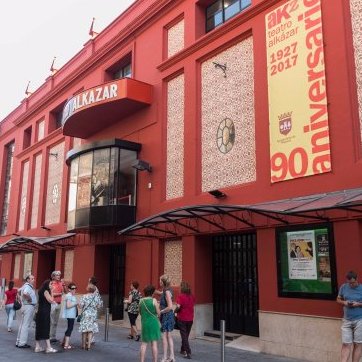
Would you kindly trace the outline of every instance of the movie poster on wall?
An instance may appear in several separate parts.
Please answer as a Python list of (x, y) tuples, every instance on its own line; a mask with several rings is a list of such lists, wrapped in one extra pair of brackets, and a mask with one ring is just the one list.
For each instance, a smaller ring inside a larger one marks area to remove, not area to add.
[(322, 21), (320, 0), (290, 0), (267, 14), (265, 18), (266, 26), (267, 70), (269, 105), (269, 125), (271, 168), (271, 183), (328, 172), (331, 172), (331, 161), (327, 103), (326, 77), (325, 72)]
[(297, 232), (288, 232), (287, 235), (288, 248), (289, 252), (288, 263), (289, 275), (289, 279), (300, 279), (317, 280), (317, 272), (315, 254), (315, 238), (314, 231), (299, 231)]

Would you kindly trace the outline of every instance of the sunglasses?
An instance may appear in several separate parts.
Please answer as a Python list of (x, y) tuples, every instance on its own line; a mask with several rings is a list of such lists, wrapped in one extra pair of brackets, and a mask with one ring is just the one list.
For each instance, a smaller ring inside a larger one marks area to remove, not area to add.
[(68, 289), (72, 290), (76, 290), (78, 288), (76, 287), (72, 287)]

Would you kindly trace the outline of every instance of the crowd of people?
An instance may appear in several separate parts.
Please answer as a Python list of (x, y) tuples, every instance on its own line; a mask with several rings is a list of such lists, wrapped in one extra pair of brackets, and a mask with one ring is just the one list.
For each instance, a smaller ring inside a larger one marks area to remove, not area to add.
[[(79, 322), (79, 331), (82, 337), (81, 348), (89, 352), (94, 341), (94, 334), (99, 331), (97, 319), (99, 309), (103, 304), (97, 285), (96, 277), (89, 278), (85, 292), (79, 299), (76, 294), (77, 288), (75, 283), (71, 282), (66, 285), (59, 271), (52, 271), (51, 279), (45, 280), (36, 292), (35, 287), (35, 277), (31, 274), (26, 277), (24, 285), (17, 290), (14, 286), (14, 282), (10, 281), (1, 304), (7, 313), (7, 331), (12, 333), (12, 327), (17, 311), (21, 314), (16, 341), (16, 348), (32, 348), (28, 343), (29, 330), (35, 321), (35, 352), (54, 353), (58, 351), (52, 344), (60, 341), (56, 339), (56, 335), (60, 316), (67, 320), (67, 328), (60, 346), (67, 351), (73, 348), (70, 341), (74, 327), (75, 321)], [(162, 357), (161, 362), (175, 362), (174, 342), (172, 332), (175, 328), (179, 329), (181, 337), (181, 347), (180, 352), (183, 357), (191, 360), (191, 351), (189, 341), (189, 337), (194, 317), (194, 305), (195, 301), (188, 283), (183, 281), (180, 286), (180, 292), (175, 301), (170, 278), (167, 274), (160, 276), (160, 289), (148, 284), (143, 291), (143, 297), (139, 289), (139, 284), (136, 280), (131, 283), (129, 294), (124, 300), (130, 323), (130, 331), (128, 338), (140, 342), (140, 362), (145, 361), (147, 345), (151, 343), (153, 362), (158, 361), (158, 341), (162, 340)], [(139, 315), (141, 319), (141, 334), (138, 330), (136, 322)]]
[(33, 323), (35, 322), (35, 352), (56, 353), (57, 349), (53, 348), (52, 343), (61, 342), (56, 337), (59, 318), (62, 310), (62, 317), (67, 320), (67, 328), (60, 346), (66, 350), (71, 349), (70, 338), (74, 327), (75, 319), (79, 321), (79, 331), (82, 335), (82, 348), (85, 350), (90, 350), (93, 339), (93, 334), (98, 332), (98, 325), (97, 321), (98, 309), (102, 307), (103, 302), (96, 286), (96, 280), (93, 276), (89, 280), (84, 294), (79, 300), (76, 296), (77, 286), (72, 282), (67, 285), (61, 278), (61, 271), (54, 271), (51, 275), (51, 279), (45, 280), (37, 291), (34, 288), (35, 279), (34, 275), (30, 274), (26, 277), (24, 285), (18, 289), (14, 288), (14, 282), (10, 281), (2, 303), (7, 314), (7, 330), (12, 333), (12, 324), (17, 311), (21, 314), (16, 341), (16, 348), (32, 348), (28, 343), (28, 337)]

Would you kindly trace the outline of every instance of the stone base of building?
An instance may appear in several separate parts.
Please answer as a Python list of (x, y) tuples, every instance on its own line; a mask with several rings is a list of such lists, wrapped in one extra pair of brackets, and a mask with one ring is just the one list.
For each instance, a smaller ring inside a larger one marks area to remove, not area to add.
[(261, 352), (316, 362), (336, 362), (340, 361), (341, 336), (340, 330), (341, 320), (336, 318), (310, 316), (259, 311), (259, 324), (260, 330)]

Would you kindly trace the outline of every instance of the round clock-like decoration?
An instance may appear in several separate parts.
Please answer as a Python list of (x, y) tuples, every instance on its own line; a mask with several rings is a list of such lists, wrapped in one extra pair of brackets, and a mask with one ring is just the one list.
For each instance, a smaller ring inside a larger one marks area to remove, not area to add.
[(232, 120), (228, 118), (226, 118), (220, 122), (217, 132), (217, 146), (220, 152), (224, 153), (225, 154), (229, 152), (233, 147), (235, 140), (235, 129), (234, 124)]

